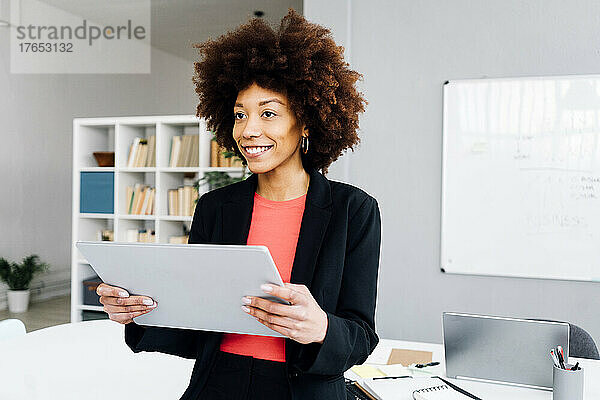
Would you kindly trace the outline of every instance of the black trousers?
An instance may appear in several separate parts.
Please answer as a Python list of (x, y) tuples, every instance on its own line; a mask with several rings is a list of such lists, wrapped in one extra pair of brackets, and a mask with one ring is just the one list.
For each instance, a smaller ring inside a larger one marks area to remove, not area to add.
[(208, 381), (198, 400), (251, 400), (266, 399), (291, 400), (291, 396), (288, 378), (286, 372), (284, 363), (228, 353), (219, 351), (214, 365), (209, 374)]

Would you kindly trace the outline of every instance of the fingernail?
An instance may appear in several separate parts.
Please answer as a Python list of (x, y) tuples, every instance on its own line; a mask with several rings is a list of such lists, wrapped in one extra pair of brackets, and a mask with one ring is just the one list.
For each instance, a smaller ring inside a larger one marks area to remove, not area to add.
[(150, 308), (154, 308), (158, 305), (157, 304), (155, 301), (153, 304), (148, 307)]
[(144, 305), (146, 305), (150, 306), (154, 304), (154, 301), (149, 299), (144, 299), (143, 302)]
[(271, 286), (264, 284), (260, 286), (261, 290), (263, 290), (265, 292), (272, 292), (273, 290), (273, 288)]
[(243, 303), (246, 304), (250, 304), (251, 302), (251, 300), (249, 298), (245, 297), (243, 297), (242, 300)]
[(119, 296), (122, 297), (129, 297), (129, 294), (127, 292), (123, 291), (121, 291), (120, 293), (119, 291)]
[(249, 313), (249, 311), (250, 311), (248, 307), (244, 306), (241, 307), (244, 312)]

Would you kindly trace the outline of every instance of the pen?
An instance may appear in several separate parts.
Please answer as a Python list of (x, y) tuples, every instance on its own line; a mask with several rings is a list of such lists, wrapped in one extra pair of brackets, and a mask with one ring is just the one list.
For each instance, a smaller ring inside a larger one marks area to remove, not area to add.
[(562, 356), (560, 351), (558, 349), (561, 347), (559, 346), (558, 345), (556, 354), (559, 362), (560, 368), (565, 369), (566, 369), (565, 365), (564, 364), (564, 360)]
[(476, 400), (482, 400), (482, 399), (470, 393), (465, 390), (441, 377), (437, 376), (437, 378), (453, 389), (465, 395), (466, 396)]
[(578, 370), (579, 368), (579, 362), (575, 362), (577, 363), (570, 369), (573, 371)]
[(440, 362), (429, 362), (431, 363), (421, 364), (415, 364), (414, 367), (417, 368), (422, 368), (431, 366), (435, 366), (440, 364)]
[(412, 376), (387, 376), (383, 377), (374, 377), (373, 380), (386, 379), (391, 379), (408, 378), (412, 378)]
[(565, 355), (564, 357), (564, 352), (562, 346), (557, 346), (557, 349), (559, 352), (564, 363), (565, 361), (566, 363)]
[(551, 349), (550, 353), (554, 364), (557, 368), (560, 368), (560, 363), (558, 362), (558, 358), (556, 356), (554, 349)]

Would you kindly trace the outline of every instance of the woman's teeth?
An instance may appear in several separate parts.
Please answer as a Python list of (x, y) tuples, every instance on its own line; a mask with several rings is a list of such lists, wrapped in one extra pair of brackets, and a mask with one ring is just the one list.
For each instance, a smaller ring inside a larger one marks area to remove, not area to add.
[(266, 146), (264, 147), (248, 147), (247, 146), (246, 151), (251, 154), (256, 154), (261, 153), (269, 149), (272, 146)]

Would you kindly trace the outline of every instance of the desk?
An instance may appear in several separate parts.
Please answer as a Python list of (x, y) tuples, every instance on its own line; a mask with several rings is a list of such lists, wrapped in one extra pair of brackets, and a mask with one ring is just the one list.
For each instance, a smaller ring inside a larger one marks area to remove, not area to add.
[[(450, 379), (450, 381), (481, 398), (487, 400), (505, 400), (509, 399), (528, 400), (552, 400), (552, 392), (541, 390), (524, 388), (506, 385), (478, 382), (460, 379)], [(433, 361), (440, 361), (444, 371), (444, 352), (443, 345), (427, 343), (382, 339), (377, 347), (365, 364), (377, 365), (371, 363), (382, 359), (389, 353), (390, 349), (395, 348), (429, 351), (433, 352)], [(579, 362), (581, 367), (585, 369), (584, 400), (600, 399), (600, 361), (576, 358), (570, 357), (569, 362)], [(346, 371), (345, 376), (350, 379), (359, 380), (361, 379), (351, 371)]]
[(122, 399), (174, 400), (179, 399), (187, 387), (193, 366), (194, 361), (159, 353), (133, 353), (124, 342), (124, 326), (109, 320), (99, 320), (60, 325), (35, 331), (18, 338), (0, 342), (0, 400), (48, 400), (52, 399), (71, 400), (105, 400), (109, 391)]
[[(32, 332), (18, 338), (0, 342), (0, 400), (45, 400), (49, 399), (74, 400), (105, 400), (109, 391), (123, 398), (158, 400), (178, 399), (188, 385), (194, 361), (159, 353), (133, 353), (124, 342), (124, 327), (112, 321), (102, 320), (60, 325)], [(514, 399), (551, 400), (552, 392), (461, 380), (452, 381), (486, 400)], [(368, 361), (372, 361), (392, 348), (402, 348), (432, 351), (434, 360), (443, 361), (443, 345), (382, 339), (375, 351)], [(585, 370), (585, 399), (600, 399), (600, 361), (578, 360)], [(345, 373), (348, 378), (357, 379), (351, 370)]]

